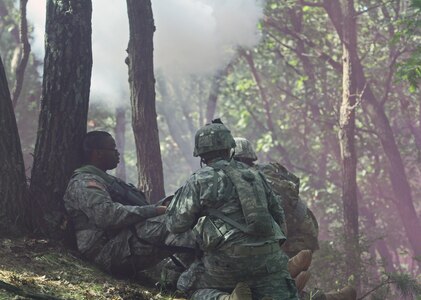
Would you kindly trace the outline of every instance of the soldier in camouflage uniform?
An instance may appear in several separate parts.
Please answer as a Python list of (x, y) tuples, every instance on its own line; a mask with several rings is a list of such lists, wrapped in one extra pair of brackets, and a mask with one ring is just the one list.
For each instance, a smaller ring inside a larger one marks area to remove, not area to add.
[(115, 141), (109, 133), (102, 131), (94, 131), (87, 134), (83, 142), (83, 153), (85, 165), (75, 171), (68, 185), (64, 198), (65, 207), (75, 230), (78, 249), (84, 257), (96, 263), (106, 271), (115, 275), (125, 276), (132, 275), (159, 262), (170, 254), (169, 250), (165, 246), (165, 239), (170, 237), (164, 223), (165, 206), (149, 205), (144, 194), (105, 172), (115, 168), (119, 162), (119, 153), (116, 148)]
[[(282, 245), (282, 249), (291, 257), (288, 264), (288, 268), (292, 277), (296, 280), (299, 291), (302, 291), (310, 276), (309, 272), (305, 270), (310, 266), (311, 260), (306, 262), (300, 261), (300, 254), (308, 250), (314, 251), (319, 249), (318, 238), (318, 223), (313, 213), (299, 197), (299, 187), (300, 181), (298, 177), (288, 171), (285, 167), (278, 163), (260, 164), (255, 164), (257, 156), (250, 142), (246, 138), (236, 137), (235, 140), (236, 146), (234, 156), (235, 159), (244, 163), (263, 173), (275, 193), (280, 196), (281, 204), (286, 216), (287, 231), (288, 233), (286, 242)], [(334, 292), (324, 293), (319, 290), (313, 291), (311, 295), (303, 291), (300, 295), (301, 299), (324, 300), (356, 300), (356, 291), (352, 286), (347, 286), (338, 292)]]
[(319, 249), (318, 238), (318, 223), (313, 213), (300, 198), (299, 193), (299, 189), (300, 179), (296, 176), (288, 171), (284, 166), (276, 162), (272, 162), (268, 164), (255, 164), (257, 157), (251, 144), (247, 139), (235, 137), (236, 146), (234, 158), (247, 164), (262, 172), (271, 186), (273, 191), (283, 200), (281, 204), (284, 210), (286, 217), (286, 221), (288, 232), (288, 238), (281, 248), (291, 257), (295, 256), (302, 250), (308, 249), (314, 251)]
[(191, 294), (191, 299), (213, 299), (217, 300), (252, 299), (298, 299), (295, 285), (287, 270), (288, 256), (281, 251), (279, 245), (286, 240), (281, 228), (285, 225), (284, 214), (279, 202), (261, 173), (250, 168), (244, 164), (230, 159), (230, 150), (235, 147), (235, 142), (229, 130), (218, 120), (198, 130), (195, 137), (194, 156), (198, 156), (207, 165), (192, 175), (181, 189), (177, 192), (167, 210), (167, 227), (171, 232), (178, 233), (187, 231), (192, 227), (203, 255), (200, 260), (193, 264), (178, 280), (178, 289)]

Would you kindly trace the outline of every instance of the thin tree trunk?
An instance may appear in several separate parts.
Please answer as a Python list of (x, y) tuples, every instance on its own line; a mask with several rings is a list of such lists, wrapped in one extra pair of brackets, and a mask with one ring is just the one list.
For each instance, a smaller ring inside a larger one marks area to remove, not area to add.
[(26, 8), (28, 0), (20, 0), (20, 42), (22, 46), (22, 57), (17, 67), (16, 72), (16, 76), (15, 85), (13, 90), (12, 97), (13, 106), (16, 107), (23, 85), (26, 66), (28, 61), (31, 49), (28, 39), (28, 30), (26, 12)]
[(0, 56), (0, 119), (3, 123), (0, 127), (0, 235), (6, 233), (17, 233), (23, 231), (28, 228), (28, 198), (28, 193), (23, 159), (20, 141), (15, 117), (3, 63)]
[(216, 110), (220, 86), (223, 75), (219, 72), (214, 76), (213, 76), (209, 95), (206, 108), (206, 123), (211, 123), (211, 122), (214, 117)]
[[(168, 127), (169, 132), (172, 138), (179, 148), (181, 153), (188, 164), (192, 172), (199, 168), (199, 164), (196, 158), (192, 157), (191, 144), (184, 137), (186, 132), (182, 129), (189, 125), (184, 124), (175, 118), (173, 112), (172, 113), (173, 107), (170, 105), (171, 97), (168, 93), (167, 82), (161, 78), (157, 80), (157, 87), (160, 94), (165, 105), (159, 106), (160, 110), (164, 117)], [(185, 125), (184, 127), (180, 126)]]
[(216, 75), (213, 76), (210, 90), (206, 108), (206, 123), (210, 123), (214, 117), (216, 110), (217, 106), (217, 102), (220, 91), (221, 85), (223, 81), (229, 73), (233, 65), (237, 59), (236, 57), (231, 60), (231, 62), (222, 70), (218, 71)]
[(90, 0), (64, 0), (60, 1), (48, 0), (47, 5), (46, 28), (46, 47), (44, 65), (43, 87), (38, 132), (34, 155), (34, 162), (31, 177), (30, 190), (36, 229), (42, 230), (45, 234), (55, 237), (61, 237), (60, 225), (63, 221), (63, 213), (64, 207), (62, 199), (69, 179), (72, 173), (80, 164), (80, 145), (86, 132), (92, 64), (91, 25), (92, 6)]
[(128, 57), (127, 61), (129, 70), (129, 79), (131, 94), (132, 116), (132, 125), (135, 138), (137, 156), (138, 160), (137, 164), (139, 180), (139, 186), (145, 193), (153, 204), (165, 195), (162, 162), (161, 158), (155, 101), (155, 83), (153, 63), (153, 36), (155, 28), (151, 4), (151, 0), (127, 0), (127, 7), (129, 20), (130, 38), (128, 48)]
[(356, 58), (356, 42), (357, 44), (354, 4), (353, 0), (344, 0), (342, 5), (344, 10), (343, 38), (342, 42), (343, 54), (343, 92), (339, 120), (340, 129), (339, 134), (339, 139), (341, 150), (342, 172), (342, 197), (344, 217), (345, 248), (347, 259), (346, 261), (348, 276), (354, 275), (356, 280), (356, 287), (360, 286), (359, 266), (360, 264), (358, 241), (359, 232), (358, 227), (358, 206), (357, 197), (356, 170), (357, 160), (355, 146), (355, 109), (357, 90), (357, 84), (355, 75), (352, 66)]
[(115, 136), (117, 148), (118, 148), (121, 155), (120, 156), (120, 162), (117, 167), (116, 172), (116, 176), (121, 179), (125, 181), (126, 181), (126, 166), (124, 157), (125, 149), (125, 143), (126, 121), (126, 109), (123, 107), (117, 107), (116, 110), (116, 117)]

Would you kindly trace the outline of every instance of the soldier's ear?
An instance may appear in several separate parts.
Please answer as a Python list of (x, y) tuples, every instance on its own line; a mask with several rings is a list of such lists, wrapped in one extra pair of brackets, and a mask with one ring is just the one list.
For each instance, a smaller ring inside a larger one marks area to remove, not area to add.
[(98, 150), (99, 149), (94, 149), (92, 152), (91, 157), (94, 158), (99, 158), (103, 156), (102, 151)]

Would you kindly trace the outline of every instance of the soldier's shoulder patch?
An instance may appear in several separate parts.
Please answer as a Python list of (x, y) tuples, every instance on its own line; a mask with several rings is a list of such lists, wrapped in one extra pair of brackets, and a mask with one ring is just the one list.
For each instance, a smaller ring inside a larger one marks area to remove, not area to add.
[(86, 183), (86, 187), (91, 188), (96, 188), (102, 190), (106, 190), (104, 186), (98, 182), (94, 180), (90, 180)]

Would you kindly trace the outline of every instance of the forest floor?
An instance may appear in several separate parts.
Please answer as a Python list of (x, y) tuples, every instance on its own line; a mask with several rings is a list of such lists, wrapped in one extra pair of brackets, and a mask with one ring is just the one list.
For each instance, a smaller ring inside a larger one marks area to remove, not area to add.
[(137, 300), (156, 299), (175, 299), (168, 295), (163, 294), (151, 285), (143, 285), (139, 282), (124, 280), (118, 280), (106, 274), (91, 264), (78, 258), (76, 253), (52, 242), (47, 240), (23, 238), (17, 239), (4, 239), (0, 240), (0, 299), (87, 299)]

